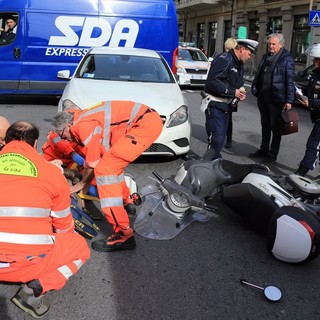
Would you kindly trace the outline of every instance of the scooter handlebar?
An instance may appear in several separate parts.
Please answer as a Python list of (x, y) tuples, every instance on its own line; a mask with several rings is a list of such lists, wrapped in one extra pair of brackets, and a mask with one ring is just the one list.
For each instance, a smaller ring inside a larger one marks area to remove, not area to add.
[(164, 180), (160, 175), (161, 174), (159, 174), (155, 171), (153, 171), (152, 174), (161, 182), (165, 181)]

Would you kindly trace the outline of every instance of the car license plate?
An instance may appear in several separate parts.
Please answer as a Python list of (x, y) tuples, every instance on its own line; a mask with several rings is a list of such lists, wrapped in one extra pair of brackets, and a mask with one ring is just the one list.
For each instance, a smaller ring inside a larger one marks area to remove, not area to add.
[(205, 79), (203, 75), (192, 75), (192, 79), (195, 79), (200, 80)]

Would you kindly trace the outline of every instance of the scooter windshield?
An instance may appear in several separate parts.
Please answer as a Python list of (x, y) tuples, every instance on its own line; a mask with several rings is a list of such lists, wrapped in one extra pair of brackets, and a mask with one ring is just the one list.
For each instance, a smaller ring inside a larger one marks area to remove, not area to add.
[(141, 189), (142, 199), (144, 200), (143, 204), (135, 221), (134, 226), (135, 232), (146, 238), (158, 240), (170, 240), (176, 236), (193, 221), (197, 221), (204, 222), (209, 220), (210, 218), (209, 214), (204, 210), (200, 211), (196, 211), (189, 209), (182, 215), (174, 212), (166, 205), (166, 195), (153, 185), (148, 185)]

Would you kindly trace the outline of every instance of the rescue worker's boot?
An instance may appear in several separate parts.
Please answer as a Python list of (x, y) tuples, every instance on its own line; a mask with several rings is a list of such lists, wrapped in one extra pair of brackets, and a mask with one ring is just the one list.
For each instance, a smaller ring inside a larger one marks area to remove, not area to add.
[(104, 252), (108, 252), (122, 250), (131, 250), (135, 248), (136, 246), (133, 229), (131, 228), (127, 228), (129, 229), (119, 231), (119, 232), (115, 233), (107, 238), (108, 239), (102, 239), (92, 242), (92, 248), (97, 251)]
[(24, 311), (30, 314), (35, 318), (41, 318), (45, 316), (49, 312), (50, 308), (50, 303), (48, 299), (45, 295), (41, 295), (42, 291), (42, 286), (38, 280), (32, 280), (28, 285), (26, 284), (23, 285), (16, 294), (11, 300), (14, 304)]
[(294, 173), (301, 176), (305, 176), (308, 172), (310, 170), (301, 163), (300, 164), (298, 170)]

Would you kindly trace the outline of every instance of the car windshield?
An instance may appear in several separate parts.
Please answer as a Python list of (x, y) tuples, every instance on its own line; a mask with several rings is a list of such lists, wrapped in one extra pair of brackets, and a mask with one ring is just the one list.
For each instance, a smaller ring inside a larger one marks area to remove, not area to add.
[(179, 60), (194, 61), (203, 61), (207, 62), (208, 60), (204, 53), (200, 50), (186, 49), (181, 49), (180, 47), (179, 52), (178, 58)]
[(175, 82), (166, 64), (159, 58), (155, 58), (140, 56), (109, 54), (90, 54), (82, 63), (75, 77), (80, 78), (89, 78), (103, 80), (124, 81), (148, 82), (153, 83), (171, 83)]

